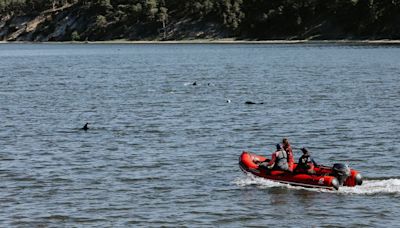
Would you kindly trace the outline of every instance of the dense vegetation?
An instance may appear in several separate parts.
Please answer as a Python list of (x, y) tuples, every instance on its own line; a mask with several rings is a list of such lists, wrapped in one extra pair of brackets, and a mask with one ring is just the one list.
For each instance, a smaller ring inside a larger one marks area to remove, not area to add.
[[(242, 39), (380, 39), (400, 39), (400, 0), (92, 0), (0, 0), (1, 21), (0, 26), (0, 39), (21, 40), (80, 40), (129, 39), (184, 39), (212, 37), (216, 38), (231, 37)], [(10, 38), (9, 35), (21, 29), (21, 20), (27, 22), (36, 18), (39, 22), (35, 24), (34, 31), (27, 29), (18, 33)], [(40, 15), (46, 19), (39, 20)]]

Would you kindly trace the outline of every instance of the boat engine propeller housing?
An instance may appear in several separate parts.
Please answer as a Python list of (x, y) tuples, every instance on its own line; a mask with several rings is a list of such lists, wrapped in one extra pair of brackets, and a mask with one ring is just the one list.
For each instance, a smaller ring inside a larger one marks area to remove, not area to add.
[(333, 173), (334, 176), (338, 179), (339, 183), (340, 186), (344, 186), (343, 185), (346, 180), (350, 175), (350, 169), (348, 165), (347, 164), (337, 163), (335, 164), (334, 164), (332, 169)]

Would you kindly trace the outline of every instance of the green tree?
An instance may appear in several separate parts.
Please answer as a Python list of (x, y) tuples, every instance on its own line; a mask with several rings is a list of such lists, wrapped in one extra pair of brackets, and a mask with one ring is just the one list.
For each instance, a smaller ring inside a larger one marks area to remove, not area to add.
[(241, 6), (243, 2), (242, 0), (225, 0), (223, 1), (222, 1), (220, 6), (222, 11), (221, 13), (224, 25), (235, 30), (238, 28), (240, 23), (244, 16), (243, 12), (241, 10)]
[(94, 0), (92, 4), (92, 8), (93, 6), (94, 8), (98, 13), (102, 13), (103, 14), (107, 12), (107, 10), (112, 10), (113, 7), (112, 6), (110, 2), (110, 0)]
[(101, 28), (105, 28), (107, 25), (107, 21), (106, 17), (102, 15), (98, 15), (96, 18), (96, 23), (97, 27)]
[(75, 32), (72, 32), (71, 36), (71, 40), (73, 41), (77, 41), (81, 39), (79, 33), (77, 31), (73, 31)]
[(144, 5), (145, 13), (146, 15), (149, 20), (154, 20), (156, 15), (158, 12), (157, 1), (155, 0), (146, 0), (144, 1)]
[(143, 11), (142, 4), (140, 3), (135, 3), (137, 4), (133, 4), (130, 8), (131, 8), (130, 13), (131, 17), (137, 22), (135, 23), (138, 23), (143, 12), (141, 11)]

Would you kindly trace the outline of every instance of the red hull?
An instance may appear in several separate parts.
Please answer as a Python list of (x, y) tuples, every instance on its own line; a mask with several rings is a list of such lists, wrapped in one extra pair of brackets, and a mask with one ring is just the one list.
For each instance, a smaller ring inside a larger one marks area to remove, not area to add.
[[(256, 162), (263, 162), (268, 158), (244, 151), (241, 155), (239, 159), (239, 165), (241, 169), (245, 172), (251, 173), (256, 176), (283, 183), (299, 186), (318, 188), (335, 189), (337, 190), (339, 187), (339, 183), (336, 177), (332, 176), (332, 167), (320, 166), (314, 168), (315, 174), (299, 173), (295, 172), (293, 173), (282, 171), (276, 170), (268, 171), (262, 168), (260, 168)], [(357, 181), (357, 178), (361, 178), (361, 176), (356, 170), (351, 170), (350, 175), (342, 185), (352, 187), (358, 184), (362, 184), (362, 181)], [(294, 169), (296, 168), (297, 164), (294, 164)]]

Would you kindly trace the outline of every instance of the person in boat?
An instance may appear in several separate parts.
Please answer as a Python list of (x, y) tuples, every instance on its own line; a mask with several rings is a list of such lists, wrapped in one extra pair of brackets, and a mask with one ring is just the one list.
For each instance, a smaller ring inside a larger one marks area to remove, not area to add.
[(296, 172), (312, 174), (316, 174), (315, 173), (314, 167), (318, 165), (317, 164), (313, 158), (312, 159), (310, 153), (306, 148), (302, 148), (301, 150), (303, 153), (303, 154), (299, 159), (298, 164), (296, 168)]
[(283, 145), (283, 149), (286, 151), (287, 155), (287, 159), (289, 170), (291, 173), (293, 170), (294, 162), (294, 158), (292, 149), (287, 138), (283, 138), (282, 143)]
[(277, 148), (275, 152), (273, 154), (272, 152), (271, 160), (261, 163), (260, 166), (265, 168), (268, 170), (278, 170), (289, 171), (287, 159), (287, 154), (285, 150), (284, 151), (280, 144), (277, 144), (276, 147)]

